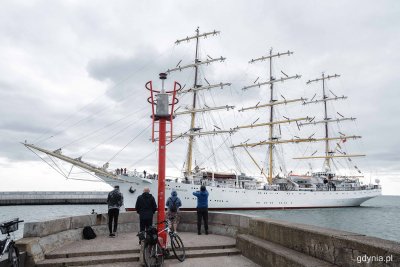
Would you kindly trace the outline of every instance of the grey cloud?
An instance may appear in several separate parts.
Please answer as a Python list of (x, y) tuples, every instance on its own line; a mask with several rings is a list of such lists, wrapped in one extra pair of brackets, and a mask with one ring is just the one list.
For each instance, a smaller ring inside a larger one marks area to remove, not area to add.
[[(32, 160), (30, 153), (24, 153), (17, 141), (38, 139), (46, 131), (45, 138), (56, 135), (42, 143), (47, 147), (56, 149), (133, 112), (137, 113), (128, 119), (98, 133), (66, 147), (65, 152), (77, 157), (129, 123), (137, 121), (136, 125), (84, 157), (101, 164), (150, 123), (149, 115), (150, 107), (146, 101), (148, 94), (143, 84), (152, 79), (158, 87), (158, 73), (175, 66), (180, 59), (185, 63), (191, 63), (194, 52), (192, 43), (173, 46), (174, 40), (193, 34), (197, 25), (201, 26), (201, 30), (222, 30), (221, 37), (201, 41), (201, 56), (227, 56), (227, 62), (207, 67), (203, 74), (211, 82), (233, 82), (231, 89), (215, 92), (216, 102), (235, 105), (239, 108), (266, 101), (267, 88), (257, 88), (243, 92), (239, 89), (251, 83), (259, 76), (261, 80), (267, 79), (266, 64), (248, 65), (248, 60), (267, 54), (270, 47), (277, 51), (295, 50), (295, 54), (288, 59), (280, 58), (274, 66), (278, 76), (280, 70), (304, 75), (301, 80), (277, 86), (285, 97), (313, 96), (315, 87), (307, 87), (304, 82), (320, 75), (322, 71), (342, 74), (340, 81), (328, 83), (334, 92), (350, 96), (347, 103), (334, 103), (337, 110), (345, 115), (358, 117), (357, 128), (348, 128), (358, 130), (364, 137), (364, 152), (370, 155), (370, 165), (396, 171), (400, 144), (396, 132), (400, 129), (396, 117), (399, 112), (397, 86), (400, 82), (397, 74), (399, 58), (397, 51), (400, 43), (398, 14), (399, 4), (393, 0), (382, 3), (359, 1), (353, 2), (341, 1), (318, 3), (304, 0), (300, 3), (252, 1), (237, 1), (234, 6), (228, 1), (214, 2), (206, 1), (196, 6), (196, 13), (191, 12), (195, 6), (189, 2), (158, 2), (158, 9), (152, 9), (152, 3), (143, 4), (126, 2), (115, 5), (99, 1), (95, 10), (90, 4), (66, 2), (40, 2), (30, 5), (7, 3), (2, 7), (0, 22), (2, 44), (16, 57), (9, 61), (0, 63), (1, 116), (0, 125), (2, 138), (0, 156), (15, 160)], [(130, 165), (151, 152), (154, 147), (148, 140), (151, 132), (147, 131), (115, 159), (111, 164)], [(71, 91), (56, 88), (76, 79), (99, 90), (105, 90), (105, 94), (83, 109), (80, 107), (97, 96), (81, 87), (71, 82)], [(221, 113), (225, 127), (233, 127), (244, 121), (259, 117), (264, 121), (265, 113), (236, 116), (232, 118)], [(170, 74), (168, 86), (175, 80), (190, 87), (193, 82), (192, 72)], [(174, 145), (173, 158), (181, 160), (186, 148), (184, 140), (179, 140)], [(183, 119), (176, 119), (176, 132), (188, 128)], [(252, 134), (246, 132), (232, 137), (237, 144)], [(151, 157), (140, 162), (139, 166), (154, 166), (155, 158)], [(256, 150), (255, 155), (261, 160), (265, 160), (265, 152)], [(72, 114), (72, 118), (61, 125), (55, 126)], [(187, 99), (182, 99), (181, 106), (186, 105)], [(304, 130), (304, 134), (311, 134), (313, 130)], [(286, 109), (280, 113), (286, 116)]]

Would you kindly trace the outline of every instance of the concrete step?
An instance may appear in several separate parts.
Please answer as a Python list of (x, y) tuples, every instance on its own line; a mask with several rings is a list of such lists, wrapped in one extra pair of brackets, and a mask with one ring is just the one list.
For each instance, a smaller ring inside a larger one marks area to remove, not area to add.
[[(233, 256), (223, 256), (203, 258), (187, 258), (184, 262), (180, 262), (176, 259), (172, 260), (165, 260), (163, 266), (166, 267), (225, 267), (229, 266), (236, 267), (261, 267), (250, 260), (241, 255), (235, 255)], [(127, 262), (125, 263), (99, 264), (93, 265), (88, 265), (91, 267), (143, 267), (140, 262)], [(76, 266), (79, 267), (85, 267), (83, 266)]]
[[(47, 259), (70, 258), (77, 257), (92, 256), (105, 255), (128, 254), (134, 253), (138, 253), (141, 251), (138, 249), (130, 249), (125, 250), (121, 249), (122, 250), (105, 250), (91, 251), (75, 252), (65, 253), (51, 252), (45, 255), (46, 260)], [(189, 247), (185, 247), (186, 252), (187, 251), (198, 250), (203, 251), (201, 250), (223, 249), (235, 248), (235, 244), (228, 244), (224, 245), (217, 245), (203, 246)], [(193, 253), (194, 256), (197, 253)], [(173, 251), (170, 248), (171, 252)]]
[(46, 259), (40, 262), (35, 266), (48, 267), (55, 267), (76, 266), (83, 266), (99, 264), (109, 264), (119, 262), (117, 263), (126, 262), (139, 262), (139, 253), (131, 253), (129, 254), (105, 255), (90, 256), (86, 256), (67, 258)]
[(45, 255), (45, 258), (48, 259), (70, 258), (78, 257), (93, 256), (109, 255), (126, 254), (137, 254), (141, 251), (138, 249), (132, 249), (130, 250), (110, 250), (104, 251), (106, 250), (92, 251), (75, 252), (67, 253), (50, 253)]
[[(139, 253), (132, 253), (112, 254), (108, 254), (102, 255), (94, 255), (78, 256), (68, 257), (71, 255), (67, 255), (67, 257), (48, 258), (43, 261), (38, 263), (37, 266), (46, 267), (73, 266), (82, 266), (112, 263), (133, 262), (139, 261)], [(238, 255), (240, 252), (237, 248), (228, 247), (230, 248), (204, 249), (194, 249), (186, 251), (186, 257), (191, 258), (212, 257)], [(171, 256), (167, 259), (174, 259), (175, 257), (171, 250)]]
[(218, 249), (222, 249), (235, 248), (236, 246), (236, 244), (226, 244), (224, 245), (211, 245), (195, 246), (185, 247), (186, 252), (187, 251), (192, 250), (203, 250)]
[(300, 267), (334, 267), (335, 265), (310, 256), (299, 252), (265, 240), (251, 235), (242, 234), (237, 236), (236, 243), (237, 241), (237, 248), (242, 251), (242, 255), (250, 259), (256, 263), (262, 266), (269, 267), (281, 266)]
[[(226, 256), (237, 255), (241, 253), (238, 249), (234, 248), (224, 248), (222, 249), (212, 249), (192, 250), (185, 250), (186, 256), (186, 258), (198, 258), (211, 257)], [(167, 259), (175, 259), (175, 255), (174, 255), (172, 250), (171, 249), (169, 258)]]

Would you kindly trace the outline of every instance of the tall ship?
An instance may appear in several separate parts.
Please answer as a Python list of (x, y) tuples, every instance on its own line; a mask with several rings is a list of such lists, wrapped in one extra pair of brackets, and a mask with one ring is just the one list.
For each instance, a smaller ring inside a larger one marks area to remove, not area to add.
[[(275, 77), (272, 61), (294, 53), (290, 51), (276, 53), (271, 49), (268, 55), (253, 59), (248, 63), (268, 62), (269, 74), (266, 82), (258, 82), (259, 78), (250, 85), (244, 87), (243, 91), (269, 88), (268, 99), (257, 99), (257, 104), (236, 111), (234, 105), (208, 105), (203, 94), (208, 91), (231, 86), (229, 82), (210, 82), (204, 77), (200, 79), (202, 72), (201, 67), (224, 61), (225, 57), (214, 58), (208, 55), (204, 59), (199, 56), (199, 44), (202, 39), (220, 34), (219, 30), (201, 33), (198, 28), (195, 35), (177, 40), (176, 44), (195, 42), (194, 60), (191, 64), (180, 66), (181, 61), (173, 68), (166, 70), (171, 76), (176, 72), (193, 70), (194, 76), (193, 85), (180, 90), (178, 97), (183, 96), (190, 102), (187, 106), (182, 106), (174, 111), (174, 116), (185, 125), (184, 132), (173, 134), (172, 140), (185, 140), (187, 148), (181, 177), (166, 180), (166, 196), (170, 195), (173, 190), (177, 191), (183, 203), (182, 210), (192, 210), (196, 208), (197, 200), (191, 193), (199, 190), (201, 185), (206, 185), (209, 192), (209, 210), (247, 210), (345, 207), (359, 206), (368, 199), (381, 195), (381, 188), (377, 179), (377, 184), (364, 184), (360, 182), (361, 175), (339, 175), (335, 172), (336, 160), (346, 160), (352, 164), (352, 158), (364, 156), (360, 154), (348, 154), (344, 148), (344, 143), (349, 140), (361, 138), (359, 136), (342, 134), (336, 135), (328, 129), (330, 124), (355, 119), (345, 117), (338, 113), (340, 118), (330, 118), (327, 102), (346, 99), (344, 96), (329, 96), (325, 87), (327, 80), (339, 77), (339, 75), (323, 75), (319, 78), (308, 81), (308, 84), (321, 83), (322, 91), (322, 99), (315, 99), (316, 94), (310, 99), (303, 98), (287, 99), (281, 95), (282, 99), (278, 99), (275, 87), (278, 83), (300, 78), (300, 75), (288, 75), (282, 71), (282, 78)], [(112, 186), (119, 185), (121, 191), (124, 195), (125, 209), (129, 211), (134, 210), (137, 198), (147, 186), (153, 195), (157, 197), (157, 176), (140, 175), (136, 172), (118, 171), (109, 170), (110, 161), (98, 166), (87, 162), (80, 157), (76, 158), (64, 155), (61, 149), (49, 150), (38, 145), (26, 142), (22, 144), (36, 154), (44, 154), (50, 158), (60, 160), (85, 171)], [(238, 164), (237, 152), (246, 154), (262, 177), (254, 177), (232, 169), (224, 172), (208, 166), (202, 166), (201, 162), (195, 160), (194, 149), (200, 138), (206, 138), (210, 144), (214, 138), (223, 136), (223, 142), (216, 148), (211, 148), (212, 155), (224, 145), (229, 144), (229, 150), (226, 155)], [(281, 146), (302, 143), (324, 143), (324, 155), (319, 155), (316, 151), (310, 155), (303, 155), (289, 160), (304, 161), (322, 161), (322, 168), (317, 171), (310, 171), (304, 174), (297, 174), (293, 171), (287, 173), (276, 163), (283, 158), (287, 161), (285, 154), (277, 155)], [(248, 111), (259, 112), (268, 121), (262, 122), (255, 121), (251, 124), (225, 128), (214, 120), (206, 120), (199, 115), (223, 111), (240, 113)], [(323, 119), (307, 116), (292, 118), (285, 116), (279, 117), (278, 106), (293, 105), (323, 105)], [(283, 125), (294, 124), (298, 129), (323, 126), (324, 136), (317, 137), (313, 134), (307, 137), (294, 136), (285, 140)], [(266, 139), (255, 142), (248, 139), (235, 144), (231, 136), (246, 130), (261, 129), (265, 129)], [(261, 165), (252, 153), (252, 149), (262, 148), (267, 160)], [(356, 165), (356, 170), (361, 173)]]

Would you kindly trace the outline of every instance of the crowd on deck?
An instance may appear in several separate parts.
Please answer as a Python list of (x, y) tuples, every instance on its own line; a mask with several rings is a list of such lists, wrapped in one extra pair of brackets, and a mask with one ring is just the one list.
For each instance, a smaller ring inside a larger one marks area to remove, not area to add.
[[(143, 174), (140, 173), (135, 169), (131, 175), (132, 176), (137, 176), (145, 178), (157, 180), (158, 179), (158, 175), (156, 173), (152, 174), (148, 174), (146, 170), (143, 171)], [(115, 170), (115, 174), (118, 175), (122, 175), (127, 176), (129, 175), (127, 169), (128, 168), (118, 168), (116, 169)]]

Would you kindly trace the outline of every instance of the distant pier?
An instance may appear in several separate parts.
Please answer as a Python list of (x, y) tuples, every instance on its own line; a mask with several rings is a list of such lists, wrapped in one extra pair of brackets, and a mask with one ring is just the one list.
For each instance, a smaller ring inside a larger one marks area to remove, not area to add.
[(18, 192), (0, 192), (0, 206), (19, 205), (44, 205), (67, 204), (102, 204), (106, 203), (108, 192), (98, 191), (70, 191), (38, 191), (28, 192), (20, 191)]

